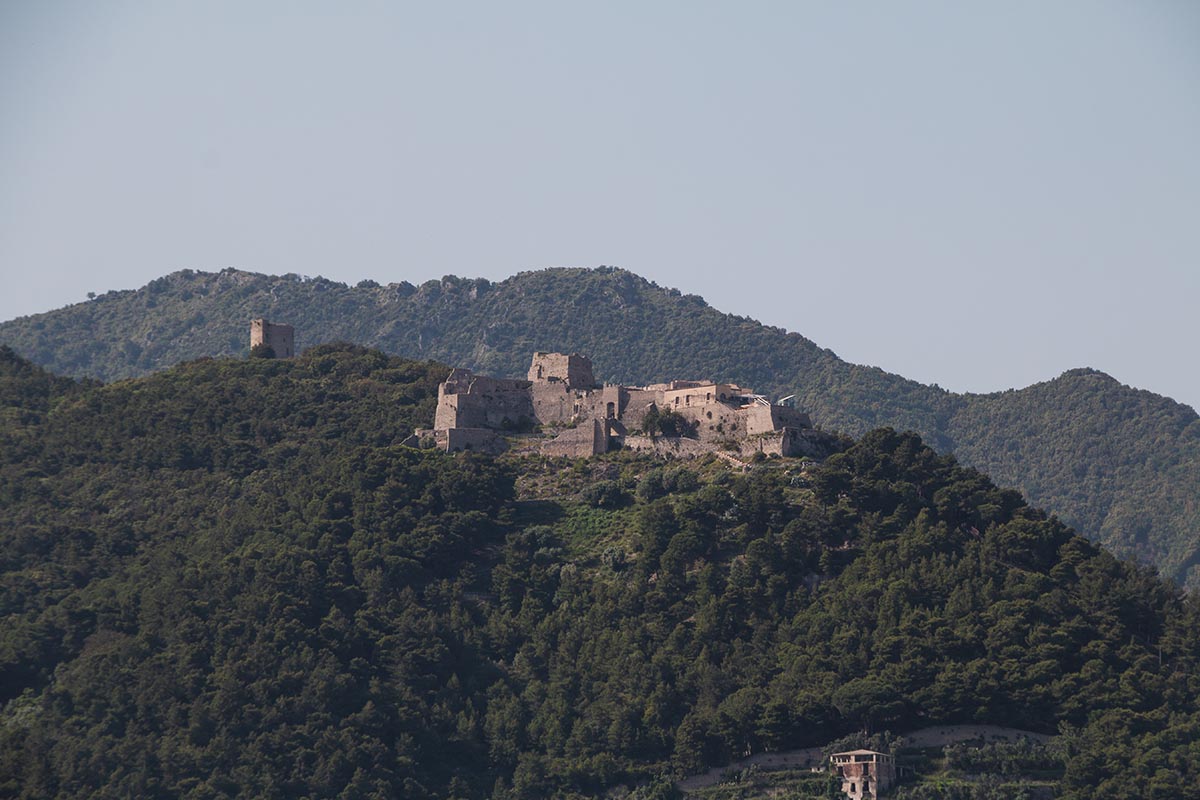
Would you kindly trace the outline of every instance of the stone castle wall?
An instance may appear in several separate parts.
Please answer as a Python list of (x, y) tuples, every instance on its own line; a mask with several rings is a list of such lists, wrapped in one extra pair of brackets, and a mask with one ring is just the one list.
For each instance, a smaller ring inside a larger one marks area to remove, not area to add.
[(504, 438), (492, 430), (477, 428), (452, 428), (448, 429), (419, 429), (403, 441), (404, 445), (417, 448), (438, 448), (447, 452), (470, 451), (499, 454), (507, 450), (507, 444)]
[(475, 375), (468, 370), (455, 369), (444, 383), (439, 386), (439, 399), (435, 415), (435, 429), (467, 428), (521, 429), (537, 421), (529, 393), (530, 384), (526, 381), (499, 379)]
[(588, 457), (606, 452), (609, 448), (609, 428), (607, 423), (597, 419), (593, 419), (574, 428), (564, 431), (551, 441), (542, 445), (542, 452), (548, 455), (571, 457)]
[(623, 438), (622, 446), (626, 449), (638, 452), (649, 452), (677, 457), (692, 458), (704, 455), (712, 451), (712, 446), (694, 439), (657, 437), (653, 438), (643, 435), (631, 435)]
[(661, 409), (663, 405), (663, 390), (659, 388), (636, 388), (630, 387), (624, 389), (624, 407), (621, 417), (627, 428), (634, 429), (643, 428), (645, 416), (651, 405)]
[(564, 381), (532, 381), (530, 392), (533, 417), (542, 425), (552, 426), (569, 424), (582, 410), (581, 399), (578, 393), (570, 390)]
[(445, 449), (450, 452), (455, 452), (465, 450), (497, 454), (505, 451), (507, 447), (503, 439), (491, 430), (475, 428), (454, 428), (446, 431)]
[(736, 397), (747, 394), (747, 391), (734, 384), (717, 384), (709, 382), (676, 381), (671, 383), (673, 388), (663, 392), (663, 403), (673, 411), (679, 411), (686, 407), (710, 404), (716, 402), (727, 402)]
[(785, 427), (791, 427), (798, 428), (811, 427), (811, 423), (808, 415), (793, 408), (783, 406), (755, 404), (746, 410), (745, 416), (746, 434), (752, 435), (780, 430)]

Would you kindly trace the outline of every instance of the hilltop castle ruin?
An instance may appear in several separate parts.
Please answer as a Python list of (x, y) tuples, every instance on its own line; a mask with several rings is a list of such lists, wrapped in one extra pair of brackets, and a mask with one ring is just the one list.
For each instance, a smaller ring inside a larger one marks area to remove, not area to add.
[(736, 384), (699, 380), (679, 380), (642, 387), (595, 383), (590, 359), (579, 354), (535, 352), (526, 381), (479, 376), (466, 369), (454, 369), (439, 387), (434, 429), (416, 432), (412, 441), (451, 451), (470, 449), (497, 453), (507, 448), (503, 433), (527, 432), (538, 426), (555, 436), (542, 442), (539, 449), (546, 454), (581, 457), (623, 448), (691, 455), (716, 451), (749, 456), (755, 452), (793, 456), (813, 454), (823, 448), (807, 414), (787, 405), (777, 404)]
[(251, 349), (259, 345), (270, 347), (276, 358), (291, 358), (295, 356), (294, 339), (294, 329), (291, 325), (272, 323), (263, 318), (251, 320), (250, 339)]

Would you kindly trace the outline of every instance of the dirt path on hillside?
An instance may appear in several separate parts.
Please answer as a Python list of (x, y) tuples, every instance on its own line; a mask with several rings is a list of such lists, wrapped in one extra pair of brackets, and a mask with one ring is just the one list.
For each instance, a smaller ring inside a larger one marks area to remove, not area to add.
[[(707, 772), (687, 777), (677, 782), (678, 788), (685, 792), (691, 792), (717, 784), (725, 773), (744, 769), (756, 765), (763, 769), (802, 769), (824, 765), (821, 746), (780, 752), (757, 754), (722, 767), (713, 768)], [(1043, 743), (1049, 740), (1050, 736), (1023, 730), (992, 725), (945, 725), (930, 727), (902, 734), (904, 748), (939, 747), (958, 742), (981, 739), (988, 741), (1015, 741), (1025, 737)]]
[(756, 765), (764, 769), (802, 769), (823, 764), (822, 748), (818, 746), (809, 748), (773, 753), (760, 753), (722, 767), (713, 768), (707, 772), (687, 777), (677, 782), (677, 786), (684, 792), (693, 791), (719, 783), (723, 774), (729, 771), (736, 771)]
[(991, 725), (947, 725), (929, 727), (901, 735), (904, 741), (904, 747), (938, 747), (953, 743), (981, 738), (986, 741), (1016, 741), (1023, 738), (1045, 744), (1051, 739), (1050, 735), (1017, 729)]

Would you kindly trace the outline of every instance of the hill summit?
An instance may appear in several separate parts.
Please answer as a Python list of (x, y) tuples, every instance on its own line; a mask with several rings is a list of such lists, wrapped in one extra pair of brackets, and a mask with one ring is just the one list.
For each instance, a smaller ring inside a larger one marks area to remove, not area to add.
[(141, 289), (108, 293), (89, 302), (0, 324), (0, 343), (58, 373), (111, 380), (144, 374), (192, 358), (246, 353), (248, 320), (263, 317), (294, 324), (298, 348), (341, 339), (410, 357), (430, 358), (498, 377), (523, 378), (529, 353), (539, 350), (588, 353), (601, 368), (598, 381), (644, 386), (688, 374), (751, 386), (770, 396), (792, 395), (816, 426), (856, 436), (882, 425), (918, 432), (927, 443), (1023, 491), (1031, 500), (1117, 552), (1157, 565), (1163, 574), (1189, 586), (1200, 586), (1200, 416), (1192, 408), (1152, 393), (1134, 389), (1094, 370), (1071, 370), (1056, 379), (1018, 390), (985, 395), (955, 394), (873, 368), (847, 363), (803, 336), (715, 310), (698, 297), (665, 288), (618, 268), (527, 271), (500, 282), (449, 276), (421, 284), (361, 282), (356, 286), (295, 275), (269, 276), (229, 269), (215, 274), (183, 270), (153, 281)]
[[(142, 378), (102, 385), (57, 379), (0, 347), (0, 704), (0, 794), (6, 797), (483, 798), (672, 797), (671, 782), (755, 754), (821, 746), (864, 729), (904, 734), (939, 725), (998, 724), (1058, 737), (1061, 748), (1040, 754), (1065, 799), (1194, 796), (1200, 773), (1200, 600), (1074, 534), (1062, 523), (909, 434), (877, 428), (818, 463), (770, 458), (741, 473), (711, 454), (684, 462), (624, 450), (583, 459), (490, 457), (415, 449), (399, 443), (432, 419), (445, 364), (411, 361), (354, 345), (319, 345), (292, 359), (201, 359)], [(1013, 797), (930, 787), (916, 797)], [(827, 781), (816, 780), (801, 797), (827, 797)]]

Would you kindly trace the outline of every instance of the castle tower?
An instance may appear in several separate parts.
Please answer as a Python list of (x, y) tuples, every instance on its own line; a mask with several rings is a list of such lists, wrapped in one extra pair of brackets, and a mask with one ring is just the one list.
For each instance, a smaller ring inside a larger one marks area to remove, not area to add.
[(583, 390), (595, 388), (595, 380), (593, 376), (592, 363), (590, 359), (582, 355), (541, 352), (535, 352), (527, 377), (530, 382), (563, 382), (571, 390)]
[(251, 320), (250, 339), (250, 345), (252, 349), (259, 344), (269, 346), (277, 358), (291, 358), (295, 356), (294, 341), (294, 329), (292, 325), (271, 323), (264, 318)]

